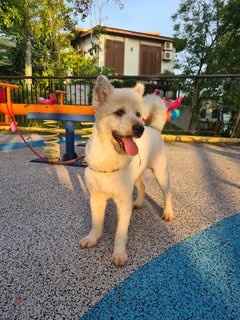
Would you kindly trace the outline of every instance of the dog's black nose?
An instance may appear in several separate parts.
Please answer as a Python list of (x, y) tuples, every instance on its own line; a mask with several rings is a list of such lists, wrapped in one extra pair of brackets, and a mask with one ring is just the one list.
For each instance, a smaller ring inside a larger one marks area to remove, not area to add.
[(144, 126), (140, 124), (136, 123), (138, 124), (133, 125), (132, 130), (133, 128), (134, 135), (136, 138), (140, 138), (142, 135), (144, 131)]

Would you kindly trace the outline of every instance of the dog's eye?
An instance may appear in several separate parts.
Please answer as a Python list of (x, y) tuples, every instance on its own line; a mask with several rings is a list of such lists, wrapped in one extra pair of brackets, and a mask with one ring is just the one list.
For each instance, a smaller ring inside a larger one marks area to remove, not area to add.
[(124, 109), (120, 109), (115, 112), (114, 113), (116, 116), (121, 117), (125, 114), (125, 113)]
[(139, 117), (142, 115), (138, 112), (136, 112), (136, 116)]

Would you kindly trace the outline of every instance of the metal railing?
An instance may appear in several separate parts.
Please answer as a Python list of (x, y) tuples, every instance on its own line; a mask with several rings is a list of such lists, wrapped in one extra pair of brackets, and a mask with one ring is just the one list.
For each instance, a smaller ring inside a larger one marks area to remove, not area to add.
[[(227, 109), (224, 103), (224, 94), (229, 86), (229, 94), (234, 94), (233, 87), (238, 88), (235, 90), (240, 90), (240, 74), (203, 74), (199, 75), (171, 75), (149, 76), (108, 76), (115, 87), (132, 86), (138, 81), (145, 83), (145, 94), (153, 93), (156, 88), (160, 90), (161, 96), (174, 99), (181, 94), (186, 96), (181, 109), (182, 115), (175, 122), (166, 125), (164, 131), (167, 132), (176, 132), (206, 135), (230, 135), (226, 128), (228, 127), (229, 121), (233, 121), (230, 114), (226, 121)], [(38, 103), (38, 96), (48, 98), (50, 94), (58, 90), (66, 91), (65, 99), (64, 103), (72, 105), (91, 105), (92, 95), (95, 80), (97, 76), (70, 76), (66, 77), (62, 76), (35, 76), (31, 77), (17, 76), (0, 76), (0, 82), (13, 83), (21, 87), (17, 90), (12, 90), (12, 103), (34, 104)], [(20, 116), (18, 120), (20, 125), (27, 125), (26, 117)], [(25, 83), (27, 79), (31, 79), (31, 85)], [(202, 118), (204, 107), (206, 115)], [(211, 110), (215, 114), (211, 119)]]

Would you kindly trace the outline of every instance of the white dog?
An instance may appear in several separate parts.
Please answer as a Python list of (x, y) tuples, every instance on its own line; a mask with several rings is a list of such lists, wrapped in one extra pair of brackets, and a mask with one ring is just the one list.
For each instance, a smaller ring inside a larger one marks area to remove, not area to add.
[[(118, 218), (112, 261), (117, 266), (123, 266), (127, 261), (126, 243), (129, 223), (133, 208), (139, 208), (143, 205), (145, 189), (142, 179), (143, 171), (148, 168), (152, 170), (160, 185), (164, 196), (164, 209), (163, 220), (170, 221), (174, 219), (170, 190), (168, 165), (163, 140), (160, 134), (166, 118), (166, 107), (161, 98), (150, 94), (143, 99), (144, 85), (139, 83), (133, 88), (115, 89), (105, 76), (99, 76), (96, 81), (93, 96), (93, 106), (96, 112), (96, 120), (92, 136), (86, 147), (86, 159), (88, 166), (85, 171), (86, 184), (90, 194), (90, 203), (92, 215), (92, 227), (90, 233), (79, 242), (82, 248), (95, 246), (102, 235), (103, 230), (106, 202), (111, 198), (116, 203)], [(153, 120), (154, 128), (143, 126), (142, 115), (146, 118), (149, 113), (153, 113)], [(132, 196), (134, 184), (138, 192), (137, 198), (133, 203)]]

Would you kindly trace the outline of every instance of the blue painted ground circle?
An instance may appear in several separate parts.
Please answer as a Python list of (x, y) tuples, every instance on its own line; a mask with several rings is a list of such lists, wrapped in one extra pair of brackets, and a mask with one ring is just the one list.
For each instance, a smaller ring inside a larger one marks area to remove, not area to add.
[[(8, 150), (19, 149), (25, 148), (27, 147), (25, 143), (23, 142), (17, 142), (13, 143), (8, 143), (0, 144), (0, 151)], [(45, 140), (34, 140), (32, 141), (28, 141), (28, 144), (32, 147), (41, 147), (45, 145)], [(59, 138), (59, 143), (63, 143), (65, 142), (65, 138)]]
[(159, 320), (202, 320), (206, 319), (213, 320), (240, 320), (240, 215), (237, 214), (220, 222), (174, 246), (136, 271), (127, 279), (121, 283), (81, 317), (81, 320), (136, 320), (140, 319)]
[[(20, 137), (19, 136), (20, 142), (8, 143), (6, 143), (0, 144), (0, 151), (11, 150), (18, 149), (27, 148), (27, 145), (23, 142), (22, 141)], [(33, 148), (45, 146), (46, 139), (44, 140), (37, 140), (27, 141), (29, 145)], [(75, 142), (80, 142), (85, 139), (80, 135), (79, 135), (75, 137)], [(59, 144), (66, 143), (66, 138), (64, 137), (59, 137)], [(81, 145), (84, 146), (85, 146), (85, 144)], [(80, 146), (80, 144), (77, 145)]]

